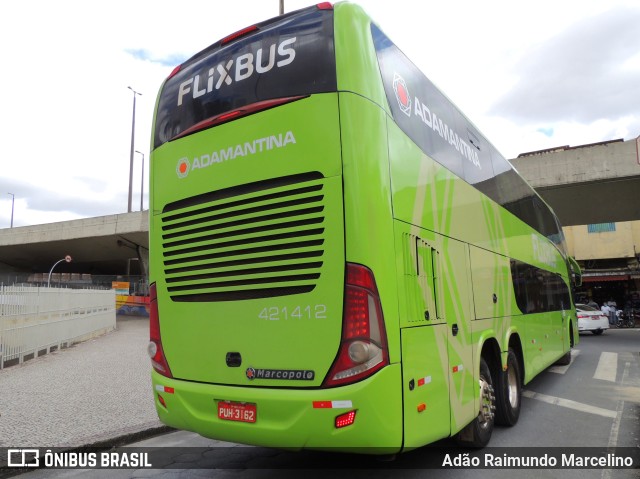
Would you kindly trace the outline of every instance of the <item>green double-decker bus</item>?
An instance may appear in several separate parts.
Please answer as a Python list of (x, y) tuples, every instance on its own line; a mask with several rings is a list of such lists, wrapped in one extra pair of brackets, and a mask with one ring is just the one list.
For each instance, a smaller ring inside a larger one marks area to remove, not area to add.
[(521, 411), (521, 387), (554, 362), (570, 360), (570, 348), (578, 338), (571, 286), (577, 273), (565, 251), (562, 231), (552, 211), (460, 111), (414, 66), (360, 7), (347, 3), (323, 3), (248, 27), (211, 45), (175, 69), (161, 87), (156, 104), (151, 154), (150, 245), (152, 382), (158, 415), (165, 424), (225, 441), (286, 448), (318, 448), (388, 454), (408, 450), (450, 436), (475, 447), (487, 445), (495, 424), (514, 425)]

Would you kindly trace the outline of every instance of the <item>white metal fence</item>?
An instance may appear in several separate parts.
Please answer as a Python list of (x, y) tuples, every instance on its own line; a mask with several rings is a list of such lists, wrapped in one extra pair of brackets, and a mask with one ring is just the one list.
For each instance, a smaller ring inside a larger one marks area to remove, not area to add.
[(115, 300), (115, 290), (80, 290), (25, 286), (0, 286), (0, 369), (47, 353), (102, 334), (116, 328)]

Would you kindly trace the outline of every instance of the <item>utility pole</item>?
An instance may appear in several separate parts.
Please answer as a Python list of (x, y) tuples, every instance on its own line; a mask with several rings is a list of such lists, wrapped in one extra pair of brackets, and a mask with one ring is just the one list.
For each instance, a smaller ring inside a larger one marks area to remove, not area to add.
[(12, 201), (11, 218), (10, 227), (13, 228), (14, 209), (15, 197), (16, 196), (12, 193), (7, 193), (12, 196)]
[(131, 142), (130, 153), (130, 168), (129, 181), (128, 204), (128, 213), (132, 212), (132, 190), (133, 186), (132, 182), (133, 178), (133, 169), (134, 153), (135, 131), (135, 123), (136, 101), (136, 96), (143, 95), (136, 91), (130, 86), (128, 87), (133, 93), (133, 101), (132, 124)]
[(284, 14), (284, 0), (279, 0), (279, 14), (282, 15)]

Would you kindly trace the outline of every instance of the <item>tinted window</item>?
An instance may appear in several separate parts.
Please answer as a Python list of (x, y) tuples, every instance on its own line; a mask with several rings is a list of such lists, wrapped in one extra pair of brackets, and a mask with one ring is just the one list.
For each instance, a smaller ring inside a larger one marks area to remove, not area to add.
[(597, 309), (587, 305), (577, 304), (576, 307), (576, 309), (580, 311), (591, 312), (596, 311), (600, 312), (601, 311)]
[(397, 47), (389, 40), (379, 28), (372, 24), (371, 29), (387, 99), (395, 122), (425, 153), (505, 208), (524, 222), (554, 242), (564, 251), (562, 232), (552, 212), (512, 167), (510, 163), (479, 133), (471, 123)]
[(179, 73), (167, 80), (162, 89), (159, 100), (155, 126), (154, 149), (170, 140), (194, 125), (223, 113), (261, 101), (279, 98), (325, 92), (336, 91), (335, 59), (333, 41), (333, 11), (312, 7), (283, 17), (278, 17), (257, 25), (258, 30), (225, 45), (217, 42), (182, 65)]
[(522, 313), (529, 314), (571, 309), (570, 290), (560, 275), (547, 271), (517, 260), (511, 260), (511, 271), (517, 305)]
[(386, 95), (395, 122), (426, 154), (460, 177), (467, 178), (471, 184), (493, 175), (485, 139), (478, 133), (455, 107), (435, 86), (373, 23), (371, 28)]

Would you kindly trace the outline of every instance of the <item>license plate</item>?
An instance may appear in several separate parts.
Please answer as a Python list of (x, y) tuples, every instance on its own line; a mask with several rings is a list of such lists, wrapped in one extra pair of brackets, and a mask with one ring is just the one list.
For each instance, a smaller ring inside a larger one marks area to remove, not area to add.
[(257, 408), (256, 404), (225, 401), (218, 401), (218, 417), (223, 420), (251, 423), (255, 423), (257, 415)]

